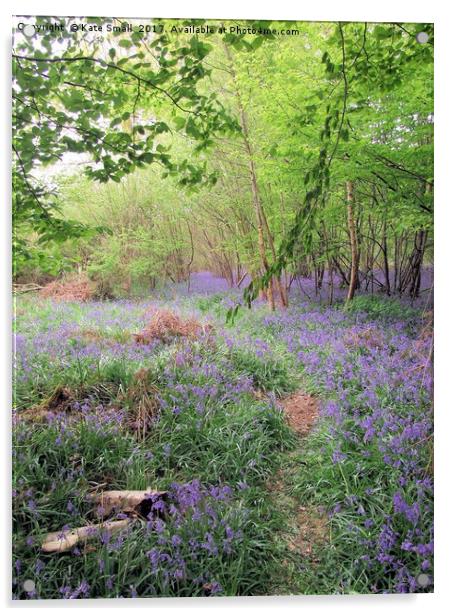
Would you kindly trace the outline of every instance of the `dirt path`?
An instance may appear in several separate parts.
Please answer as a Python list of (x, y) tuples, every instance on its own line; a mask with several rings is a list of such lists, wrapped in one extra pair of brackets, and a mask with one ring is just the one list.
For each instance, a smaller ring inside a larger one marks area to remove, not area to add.
[(295, 450), (289, 454), (286, 467), (282, 468), (274, 479), (271, 491), (276, 503), (286, 510), (288, 518), (288, 527), (283, 537), (288, 547), (288, 552), (285, 560), (286, 572), (295, 594), (301, 591), (299, 575), (300, 567), (305, 567), (309, 563), (311, 568), (315, 569), (319, 561), (317, 555), (318, 549), (329, 541), (329, 521), (327, 515), (314, 506), (300, 501), (293, 493), (293, 478), (299, 470), (300, 464), (304, 457), (305, 440), (314, 427), (319, 417), (320, 408), (319, 401), (313, 396), (302, 391), (297, 391), (279, 400), (278, 405), (285, 413), (289, 424), (299, 437)]
[(319, 416), (319, 404), (316, 398), (308, 394), (299, 391), (279, 400), (278, 404), (285, 412), (289, 424), (296, 433), (300, 436), (306, 436), (314, 426)]

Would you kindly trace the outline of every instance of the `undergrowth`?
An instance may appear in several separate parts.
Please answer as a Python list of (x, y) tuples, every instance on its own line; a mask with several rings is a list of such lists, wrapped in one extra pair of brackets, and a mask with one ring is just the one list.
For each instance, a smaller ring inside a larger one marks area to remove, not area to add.
[[(430, 592), (433, 585), (419, 586), (419, 572), (432, 576), (432, 514), (430, 374), (425, 368), (429, 339), (416, 338), (420, 325), (419, 313), (388, 300), (357, 298), (344, 310), (303, 304), (273, 315), (261, 304), (243, 313), (234, 326), (222, 327), (229, 299), (217, 296), (181, 299), (176, 308), (183, 318), (204, 316), (214, 329), (197, 337), (137, 344), (133, 336), (146, 327), (150, 304), (145, 302), (61, 303), (25, 298), (17, 305), (13, 487), (13, 596), (18, 598), (190, 596), (309, 593)], [(147, 518), (135, 517), (120, 534), (101, 533), (86, 545), (61, 554), (44, 554), (39, 547), (46, 533), (89, 525), (96, 521), (89, 494), (114, 489), (168, 491), (167, 499), (157, 502)], [(312, 435), (300, 442), (288, 426), (276, 399), (299, 389), (317, 394), (322, 404), (322, 417)], [(326, 528), (321, 540), (312, 539), (308, 554), (296, 548), (299, 507), (307, 508)], [(35, 591), (24, 591), (24, 580), (34, 580)]]

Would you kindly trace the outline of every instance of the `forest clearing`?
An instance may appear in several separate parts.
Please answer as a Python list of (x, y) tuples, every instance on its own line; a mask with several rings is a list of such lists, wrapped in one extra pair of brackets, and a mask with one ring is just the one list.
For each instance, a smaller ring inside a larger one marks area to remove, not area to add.
[(13, 399), (13, 599), (55, 599), (433, 592), (433, 24), (274, 22), (213, 23), (202, 20), (149, 20), (143, 30), (137, 20), (82, 18), (58, 18), (63, 30), (44, 28), (50, 17), (17, 18), (13, 62), (14, 370)]

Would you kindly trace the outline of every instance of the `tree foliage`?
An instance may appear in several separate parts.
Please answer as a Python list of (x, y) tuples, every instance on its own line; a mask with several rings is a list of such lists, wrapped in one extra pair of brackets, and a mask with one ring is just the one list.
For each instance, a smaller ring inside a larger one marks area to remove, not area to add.
[[(17, 40), (14, 51), (14, 203), (16, 255), (20, 271), (41, 246), (38, 270), (57, 239), (80, 238), (66, 242), (60, 262), (90, 270), (95, 275), (117, 275), (127, 288), (131, 280), (183, 279), (196, 269), (211, 269), (240, 286), (246, 273), (251, 277), (244, 296), (249, 303), (259, 294), (267, 296), (271, 305), (287, 302), (286, 291), (298, 274), (314, 276), (319, 287), (332, 275), (350, 287), (373, 286), (387, 293), (419, 293), (421, 263), (431, 255), (433, 200), (433, 28), (431, 24), (295, 23), (248, 22), (264, 34), (213, 34), (171, 33), (171, 26), (189, 23), (153, 20), (154, 35), (115, 32), (100, 41), (89, 33), (68, 32)], [(54, 185), (42, 179), (45, 164), (60, 170), (70, 155), (82, 161), (86, 180), (53, 177)], [(268, 33), (272, 26), (297, 28), (298, 35), (281, 37)], [(428, 34), (428, 43), (420, 44), (415, 36), (421, 31)]]

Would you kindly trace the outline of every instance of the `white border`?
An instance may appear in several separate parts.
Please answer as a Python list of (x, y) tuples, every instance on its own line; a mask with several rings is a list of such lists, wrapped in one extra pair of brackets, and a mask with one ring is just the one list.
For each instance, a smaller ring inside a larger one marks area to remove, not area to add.
[(215, 3), (208, 0), (193, 0), (189, 2), (181, 0), (173, 0), (148, 2), (133, 0), (122, 2), (115, 0), (78, 0), (73, 4), (59, 2), (55, 0), (18, 0), (11, 4), (15, 15), (27, 14), (36, 15), (73, 15), (141, 17), (173, 17), (182, 18), (186, 17), (213, 18), (293, 19), (317, 21), (427, 21), (434, 21), (438, 17), (441, 3), (436, 1), (424, 2), (417, 0), (380, 0), (375, 3), (352, 1), (335, 2), (334, 0), (323, 0), (313, 3), (297, 3), (292, 0), (280, 0), (276, 2), (262, 0), (258, 3), (230, 0), (224, 3)]

